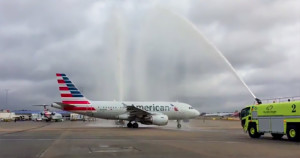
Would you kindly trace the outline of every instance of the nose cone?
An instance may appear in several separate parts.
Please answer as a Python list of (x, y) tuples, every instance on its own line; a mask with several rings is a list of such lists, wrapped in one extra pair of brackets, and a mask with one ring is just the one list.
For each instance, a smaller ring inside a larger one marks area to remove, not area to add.
[(199, 116), (200, 114), (200, 112), (198, 110), (194, 109), (194, 113), (195, 117)]
[(190, 119), (198, 117), (200, 114), (200, 112), (199, 111), (195, 109), (191, 109), (190, 111), (189, 109), (189, 118), (192, 118)]

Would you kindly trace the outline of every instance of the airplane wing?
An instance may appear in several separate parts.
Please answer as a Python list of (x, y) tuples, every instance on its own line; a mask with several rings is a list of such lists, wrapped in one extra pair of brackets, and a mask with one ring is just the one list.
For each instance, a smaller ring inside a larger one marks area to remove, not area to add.
[(34, 106), (51, 106), (47, 104), (39, 104), (37, 105), (31, 105)]
[(139, 108), (133, 105), (128, 105), (124, 103), (122, 103), (127, 109), (130, 118), (141, 118), (151, 115), (159, 114), (157, 113), (152, 113)]

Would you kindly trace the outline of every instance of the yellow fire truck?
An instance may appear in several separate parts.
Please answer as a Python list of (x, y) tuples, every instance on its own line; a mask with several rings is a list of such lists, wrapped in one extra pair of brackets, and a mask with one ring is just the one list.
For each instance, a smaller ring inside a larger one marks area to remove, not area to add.
[(251, 138), (258, 138), (265, 133), (271, 133), (274, 139), (280, 139), (286, 134), (289, 140), (296, 141), (300, 140), (300, 101), (290, 101), (276, 103), (267, 103), (261, 104), (261, 102), (256, 105), (250, 105), (241, 110), (240, 117), (242, 126), (244, 131), (248, 133)]

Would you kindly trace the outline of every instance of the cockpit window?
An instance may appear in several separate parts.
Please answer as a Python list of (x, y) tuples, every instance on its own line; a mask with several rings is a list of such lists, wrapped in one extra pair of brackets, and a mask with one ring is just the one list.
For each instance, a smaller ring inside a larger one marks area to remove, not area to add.
[(195, 109), (193, 107), (189, 107), (189, 109)]

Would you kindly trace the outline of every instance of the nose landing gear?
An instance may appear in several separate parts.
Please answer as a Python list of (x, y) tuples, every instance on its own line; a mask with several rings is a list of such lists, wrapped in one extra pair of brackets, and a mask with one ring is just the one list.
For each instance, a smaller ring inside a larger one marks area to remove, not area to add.
[(181, 125), (181, 120), (177, 120), (177, 127), (179, 130), (182, 126)]

